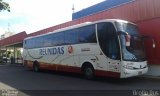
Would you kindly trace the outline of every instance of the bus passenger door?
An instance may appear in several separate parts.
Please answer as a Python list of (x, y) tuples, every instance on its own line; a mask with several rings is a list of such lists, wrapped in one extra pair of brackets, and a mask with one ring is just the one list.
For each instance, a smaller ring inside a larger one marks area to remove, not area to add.
[(114, 72), (119, 71), (120, 59), (120, 53), (119, 40), (117, 35), (116, 30), (113, 24), (114, 23), (108, 22), (103, 22), (105, 23), (101, 23), (97, 24), (97, 30), (98, 40), (99, 46), (101, 50), (99, 51), (101, 51), (99, 56), (100, 56), (99, 65), (102, 69), (103, 67), (103, 70), (112, 71)]
[(107, 46), (105, 46), (105, 47), (101, 53), (100, 53), (99, 57), (99, 61), (97, 67), (97, 68), (101, 70), (105, 70), (115, 72), (119, 72), (120, 70), (120, 53), (119, 49), (120, 50), (118, 46), (120, 46), (116, 43), (116, 39), (112, 39), (111, 41), (110, 39), (108, 43), (107, 41)]
[(116, 72), (120, 72), (120, 50), (118, 40), (116, 38), (112, 38), (114, 39), (109, 40), (107, 49), (105, 50), (107, 50), (108, 64), (108, 70), (111, 71)]

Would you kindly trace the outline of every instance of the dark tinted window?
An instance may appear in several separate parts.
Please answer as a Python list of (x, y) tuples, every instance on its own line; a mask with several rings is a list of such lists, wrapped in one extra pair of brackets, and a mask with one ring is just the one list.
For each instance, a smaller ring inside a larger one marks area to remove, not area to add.
[(26, 48), (35, 48), (46, 47), (57, 46), (67, 44), (72, 44), (87, 43), (96, 43), (96, 36), (95, 29), (95, 25), (90, 25), (88, 26), (87, 26), (79, 28), (68, 30), (63, 32), (53, 33), (55, 34), (50, 34), (38, 37), (33, 38), (25, 41), (28, 41), (25, 44)]
[(119, 47), (118, 38), (116, 34), (116, 30), (113, 24), (111, 23), (99, 23), (98, 26), (97, 30), (98, 32), (98, 38), (100, 46), (104, 54), (108, 57), (112, 59), (120, 59), (120, 54)]
[(34, 39), (31, 39), (26, 42), (27, 48), (33, 48), (34, 47), (34, 43), (35, 43)]
[(41, 47), (45, 46), (43, 47), (48, 47), (52, 46), (52, 39), (55, 37), (51, 34), (48, 35), (40, 37), (44, 39), (43, 42), (43, 46), (41, 46)]
[(60, 32), (61, 33), (51, 34), (53, 35), (52, 40), (52, 44), (53, 42), (52, 46), (56, 46), (64, 44), (64, 33)]
[(64, 33), (60, 32), (60, 33), (51, 34), (44, 36), (40, 37), (45, 39), (43, 40), (44, 42), (43, 41), (43, 46), (41, 46), (41, 47), (45, 46), (43, 47), (48, 47), (61, 45), (64, 44)]
[(65, 31), (65, 44), (74, 44), (78, 43), (78, 34), (77, 29), (75, 29), (71, 30)]
[(43, 38), (39, 37), (32, 39), (34, 40), (34, 44), (32, 46), (36, 48), (43, 46)]
[(95, 27), (94, 25), (89, 25), (91, 26), (87, 26), (80, 28), (78, 28), (79, 42), (82, 43), (95, 43), (96, 41)]

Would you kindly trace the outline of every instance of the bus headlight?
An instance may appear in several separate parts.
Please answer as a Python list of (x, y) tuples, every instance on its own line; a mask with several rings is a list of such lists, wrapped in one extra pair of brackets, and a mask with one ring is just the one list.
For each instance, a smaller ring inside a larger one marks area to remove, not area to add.
[(126, 65), (122, 67), (124, 67), (124, 68), (132, 70), (134, 69), (133, 66)]

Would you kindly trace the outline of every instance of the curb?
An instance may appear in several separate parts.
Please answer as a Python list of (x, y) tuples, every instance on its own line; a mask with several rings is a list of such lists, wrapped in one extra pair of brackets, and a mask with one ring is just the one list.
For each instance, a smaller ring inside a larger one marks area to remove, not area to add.
[(160, 81), (160, 76), (155, 76), (149, 75), (145, 75), (143, 76), (139, 76), (141, 77), (151, 79), (157, 79), (158, 80), (159, 79)]

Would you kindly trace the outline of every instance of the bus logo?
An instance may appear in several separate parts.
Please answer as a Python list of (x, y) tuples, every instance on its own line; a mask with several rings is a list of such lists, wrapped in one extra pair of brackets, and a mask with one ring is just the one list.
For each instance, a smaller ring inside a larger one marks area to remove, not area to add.
[(69, 54), (73, 53), (73, 47), (70, 45), (68, 48), (68, 52)]

